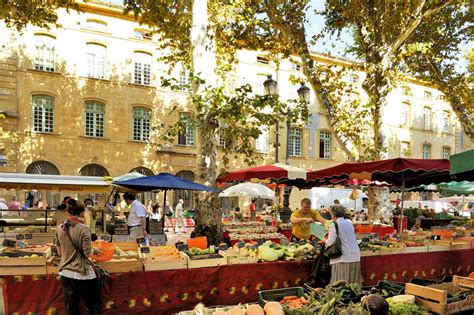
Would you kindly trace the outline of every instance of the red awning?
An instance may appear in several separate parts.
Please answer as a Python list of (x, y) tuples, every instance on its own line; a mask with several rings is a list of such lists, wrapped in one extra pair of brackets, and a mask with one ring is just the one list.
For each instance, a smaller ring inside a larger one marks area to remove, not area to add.
[(306, 180), (308, 171), (304, 169), (291, 166), (283, 164), (276, 163), (274, 164), (252, 167), (228, 173), (218, 178), (218, 183), (229, 182), (240, 182), (252, 180), (252, 179), (267, 180), (278, 182), (290, 179), (291, 180), (303, 181)]
[(410, 187), (427, 184), (445, 181), (449, 181), (449, 174), (450, 164), (449, 160), (443, 159), (412, 159), (396, 158), (392, 159), (371, 162), (349, 163), (345, 163), (332, 167), (320, 170), (308, 172), (307, 177), (306, 188), (317, 186), (323, 184), (327, 184), (344, 183), (351, 179), (386, 182), (390, 185)]

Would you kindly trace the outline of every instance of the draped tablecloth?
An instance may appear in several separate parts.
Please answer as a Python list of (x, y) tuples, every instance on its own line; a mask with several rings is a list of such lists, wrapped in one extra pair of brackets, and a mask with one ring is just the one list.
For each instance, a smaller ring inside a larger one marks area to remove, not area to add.
[[(309, 273), (312, 265), (311, 261), (299, 262), (282, 262), (219, 266), (206, 268), (114, 274), (103, 289), (104, 314), (171, 314), (183, 310), (192, 309), (199, 301), (209, 306), (216, 305), (231, 305), (258, 301), (258, 291), (275, 288), (298, 286), (309, 280)], [(445, 275), (455, 274), (466, 275), (474, 269), (474, 250), (452, 251), (363, 257), (361, 262), (364, 284), (369, 285), (383, 279), (405, 282), (414, 277), (423, 278), (441, 278)], [(46, 276), (5, 276), (2, 280), (3, 293), (7, 314), (64, 314), (63, 297), (60, 283), (55, 275)]]

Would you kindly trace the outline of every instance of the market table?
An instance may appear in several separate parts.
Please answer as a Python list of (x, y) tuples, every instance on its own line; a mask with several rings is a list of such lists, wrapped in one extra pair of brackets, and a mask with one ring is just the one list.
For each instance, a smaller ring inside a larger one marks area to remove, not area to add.
[[(192, 309), (197, 303), (202, 302), (206, 305), (230, 305), (257, 301), (259, 290), (301, 285), (308, 280), (309, 273), (312, 265), (311, 261), (299, 262), (290, 262), (259, 263), (244, 265), (229, 265), (206, 268), (114, 274), (103, 291), (104, 314), (170, 314), (183, 310)], [(453, 251), (362, 257), (362, 273), (365, 284), (373, 284), (380, 280), (385, 279), (405, 282), (414, 277), (423, 278), (440, 278), (449, 274), (467, 275), (474, 270), (474, 250), (459, 250)], [(2, 286), (7, 315), (16, 312), (20, 315), (30, 312), (45, 314), (64, 313), (63, 298), (61, 287), (56, 275), (46, 276), (3, 276)]]

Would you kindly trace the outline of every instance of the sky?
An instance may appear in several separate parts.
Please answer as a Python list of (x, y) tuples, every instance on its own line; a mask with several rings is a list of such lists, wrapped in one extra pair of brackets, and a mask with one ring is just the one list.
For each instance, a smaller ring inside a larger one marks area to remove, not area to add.
[[(347, 31), (342, 33), (340, 38), (337, 37), (320, 39), (316, 44), (311, 47), (314, 51), (321, 53), (329, 53), (334, 56), (343, 57), (353, 60), (355, 60), (355, 56), (349, 54), (345, 54), (345, 51), (353, 42), (351, 33)], [(312, 36), (310, 35), (318, 34), (325, 26), (324, 18), (320, 15), (314, 14), (314, 9), (321, 11), (324, 9), (325, 0), (310, 0), (311, 8), (308, 13), (309, 21), (307, 25), (307, 35)], [(471, 42), (463, 46), (459, 52), (460, 58), (459, 62), (456, 65), (456, 69), (460, 72), (466, 72), (467, 68), (467, 61), (464, 57), (468, 48), (474, 48), (474, 41)]]

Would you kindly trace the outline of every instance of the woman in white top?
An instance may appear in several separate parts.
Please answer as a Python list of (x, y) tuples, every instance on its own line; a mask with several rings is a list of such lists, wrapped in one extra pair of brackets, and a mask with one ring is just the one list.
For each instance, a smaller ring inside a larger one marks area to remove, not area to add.
[[(334, 244), (338, 236), (341, 242), (342, 255), (337, 258), (331, 258), (330, 262), (331, 268), (331, 284), (341, 280), (345, 281), (347, 283), (361, 283), (360, 250), (356, 239), (354, 227), (350, 221), (345, 219), (344, 218), (346, 211), (344, 205), (336, 205), (330, 208), (333, 220), (330, 226), (327, 239), (325, 240), (326, 246), (330, 246)], [(336, 230), (336, 223), (338, 228), (338, 234)]]

